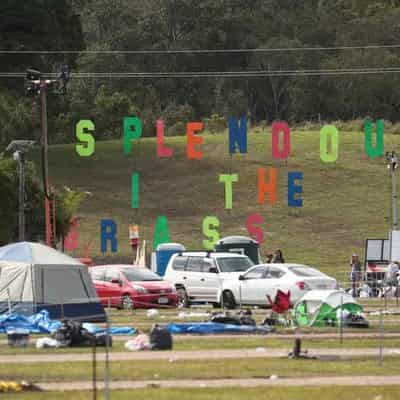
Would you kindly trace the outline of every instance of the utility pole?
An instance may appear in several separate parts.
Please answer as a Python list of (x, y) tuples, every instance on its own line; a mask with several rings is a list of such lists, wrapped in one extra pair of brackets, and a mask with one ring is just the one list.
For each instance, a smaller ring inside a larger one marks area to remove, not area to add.
[(40, 96), (41, 114), (41, 137), (42, 159), (42, 174), (43, 186), (45, 197), (45, 214), (46, 236), (46, 245), (55, 247), (55, 205), (54, 196), (51, 192), (48, 175), (48, 135), (47, 112), (47, 94), (50, 87), (56, 94), (66, 94), (66, 89), (70, 76), (68, 65), (63, 65), (56, 79), (44, 79), (39, 71), (31, 69), (27, 69), (25, 81), (25, 90), (27, 95), (36, 96)]
[(48, 182), (48, 140), (47, 117), (47, 84), (45, 80), (41, 79), (40, 82), (40, 92), (41, 114), (41, 136), (42, 154), (43, 182), (45, 196), (48, 200), (50, 196)]

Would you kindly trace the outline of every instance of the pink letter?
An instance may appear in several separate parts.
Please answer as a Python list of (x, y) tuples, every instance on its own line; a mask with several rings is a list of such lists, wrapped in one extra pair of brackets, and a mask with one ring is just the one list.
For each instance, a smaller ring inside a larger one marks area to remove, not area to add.
[[(272, 157), (275, 159), (287, 159), (290, 153), (291, 141), (291, 132), (289, 127), (286, 122), (274, 122), (272, 125)], [(284, 149), (280, 150), (279, 142), (279, 138), (280, 132), (283, 132), (283, 148)]]
[(162, 120), (157, 120), (156, 124), (157, 132), (157, 156), (160, 157), (171, 157), (173, 153), (173, 149), (166, 147), (164, 147), (164, 121)]
[(258, 244), (262, 244), (264, 241), (264, 236), (263, 231), (261, 227), (254, 226), (254, 224), (264, 224), (264, 219), (262, 215), (258, 214), (255, 213), (248, 216), (246, 224), (248, 233), (252, 238), (258, 242)]

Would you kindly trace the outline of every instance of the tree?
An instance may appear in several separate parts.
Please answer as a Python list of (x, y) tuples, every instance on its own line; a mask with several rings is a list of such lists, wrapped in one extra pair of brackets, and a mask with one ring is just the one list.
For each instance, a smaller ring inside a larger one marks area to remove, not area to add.
[[(19, 184), (18, 163), (11, 159), (5, 158), (0, 153), (0, 218), (1, 222), (0, 227), (0, 246), (13, 242), (18, 240), (18, 190)], [(44, 205), (44, 194), (33, 163), (28, 161), (25, 165), (25, 232), (26, 240), (33, 241), (44, 240), (45, 236)], [(56, 190), (56, 233), (61, 240), (69, 231), (71, 218), (75, 216), (82, 201), (87, 197), (87, 193), (72, 190), (68, 188), (64, 188), (61, 190)]]

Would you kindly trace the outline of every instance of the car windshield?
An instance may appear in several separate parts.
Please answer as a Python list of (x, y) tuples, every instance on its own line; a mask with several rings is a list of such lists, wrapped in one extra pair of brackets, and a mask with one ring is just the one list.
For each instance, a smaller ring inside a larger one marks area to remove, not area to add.
[(247, 257), (225, 257), (223, 258), (218, 258), (217, 261), (221, 272), (241, 272), (245, 271), (254, 265), (252, 261)]
[(296, 275), (300, 277), (326, 277), (326, 275), (320, 271), (314, 268), (310, 267), (295, 266), (293, 267), (288, 267), (288, 269)]
[(132, 282), (139, 281), (161, 281), (162, 279), (161, 277), (147, 269), (143, 268), (139, 268), (131, 267), (133, 268), (128, 268), (122, 269), (122, 271), (128, 281)]

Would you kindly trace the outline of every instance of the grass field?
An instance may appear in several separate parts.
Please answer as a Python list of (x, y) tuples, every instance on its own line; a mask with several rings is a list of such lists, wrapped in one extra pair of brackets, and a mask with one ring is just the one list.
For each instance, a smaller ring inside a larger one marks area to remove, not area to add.
[[(83, 254), (83, 243), (90, 243), (90, 256), (101, 256), (99, 242), (101, 218), (113, 218), (118, 225), (118, 256), (129, 255), (128, 222), (139, 222), (141, 236), (151, 247), (157, 215), (168, 216), (171, 240), (182, 243), (188, 248), (202, 249), (202, 219), (208, 215), (215, 215), (220, 219), (219, 235), (246, 234), (246, 219), (249, 214), (260, 213), (265, 219), (264, 229), (265, 239), (261, 251), (264, 256), (269, 249), (281, 248), (287, 260), (315, 265), (342, 280), (348, 278), (348, 261), (352, 252), (363, 254), (364, 239), (368, 237), (386, 237), (390, 224), (390, 183), (384, 159), (368, 159), (363, 149), (364, 135), (360, 132), (341, 132), (339, 158), (335, 163), (324, 163), (320, 160), (319, 145), (319, 132), (294, 131), (292, 135), (292, 153), (287, 163), (271, 160), (271, 132), (258, 130), (249, 134), (247, 155), (228, 156), (228, 134), (204, 135), (203, 160), (187, 160), (186, 155), (186, 137), (167, 137), (167, 145), (174, 149), (174, 157), (170, 159), (157, 159), (154, 139), (147, 138), (133, 144), (132, 155), (126, 156), (122, 153), (122, 141), (97, 142), (95, 154), (90, 158), (78, 157), (72, 145), (51, 146), (49, 163), (51, 182), (58, 186), (65, 186), (90, 191), (93, 195), (81, 208), (80, 248), (76, 253)], [(260, 167), (275, 167), (278, 171), (277, 188), (278, 194), (276, 205), (257, 204), (257, 172)], [(287, 174), (290, 170), (304, 172), (304, 207), (296, 209), (287, 206)], [(233, 185), (233, 210), (224, 210), (224, 186), (217, 180), (221, 173), (239, 173), (239, 182)], [(140, 210), (131, 210), (131, 172), (140, 172)], [(385, 150), (390, 150), (400, 143), (400, 135), (385, 134)]]
[[(289, 352), (293, 347), (293, 339), (271, 339), (265, 336), (259, 337), (238, 337), (228, 340), (216, 337), (210, 338), (204, 338), (200, 337), (196, 340), (192, 339), (182, 339), (174, 342), (174, 350), (206, 350), (229, 349), (254, 349), (262, 347), (269, 349), (280, 349)], [(379, 339), (363, 338), (356, 339), (350, 338), (345, 338), (341, 344), (339, 336), (335, 339), (317, 339), (315, 338), (303, 339), (302, 343), (303, 349), (324, 348), (342, 348), (346, 349), (363, 348), (373, 348), (378, 349), (380, 343)], [(2, 345), (0, 348), (0, 355), (43, 354), (84, 353), (91, 352), (90, 348), (70, 348), (48, 349), (37, 349), (34, 347), (29, 347), (21, 349), (17, 349)], [(384, 343), (385, 349), (400, 349), (400, 339), (395, 339), (385, 338)], [(114, 341), (111, 351), (115, 352), (127, 351), (124, 346), (125, 341)], [(97, 352), (104, 352), (105, 348), (98, 348)]]
[[(316, 387), (293, 387), (283, 388), (279, 387), (255, 388), (191, 389), (180, 390), (178, 389), (148, 389), (129, 391), (112, 391), (112, 400), (130, 400), (136, 398), (143, 400), (151, 400), (155, 399), (160, 400), (233, 400), (262, 400), (266, 399), (271, 400), (307, 400), (312, 399), (335, 400), (339, 399), (344, 400), (397, 400), (400, 386), (382, 387), (356, 387), (358, 388), (336, 386), (336, 387)], [(54, 400), (91, 400), (94, 396), (88, 392), (54, 393), (45, 394), (41, 393), (28, 393), (16, 395), (9, 395), (9, 399), (28, 400), (40, 400), (45, 397)], [(105, 399), (100, 393), (98, 400)], [(8, 398), (4, 394), (2, 398)]]
[[(383, 366), (379, 366), (378, 357), (357, 357), (351, 360), (332, 361), (320, 360), (292, 360), (279, 358), (269, 359), (258, 358), (246, 359), (211, 360), (176, 360), (172, 362), (167, 360), (123, 361), (110, 363), (110, 375), (113, 381), (124, 380), (212, 379), (233, 378), (264, 378), (274, 375), (285, 377), (339, 376), (354, 376), (371, 375), (375, 376), (396, 375), (400, 369), (400, 357), (385, 357)], [(44, 363), (17, 363), (10, 365), (0, 365), (0, 379), (23, 379), (31, 381), (55, 381), (90, 380), (92, 376), (91, 362), (72, 362)], [(97, 372), (99, 379), (104, 378), (104, 361), (98, 367)]]

